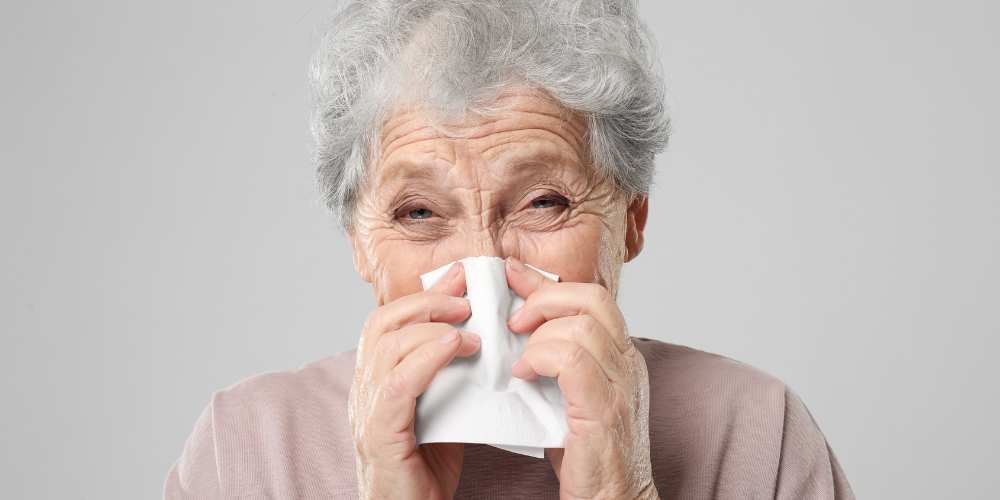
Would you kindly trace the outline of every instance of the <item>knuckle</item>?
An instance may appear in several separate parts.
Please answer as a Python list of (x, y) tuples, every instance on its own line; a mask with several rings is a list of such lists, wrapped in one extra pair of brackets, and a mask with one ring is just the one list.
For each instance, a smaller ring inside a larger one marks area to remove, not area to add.
[(381, 336), (377, 342), (375, 348), (373, 355), (376, 359), (391, 359), (399, 353), (401, 349), (401, 343), (398, 335), (394, 333), (390, 333)]
[(616, 341), (620, 340), (620, 353), (627, 354), (631, 357), (634, 357), (638, 352), (634, 345), (628, 328), (624, 321), (624, 319), (619, 317), (620, 339), (615, 339)]
[(376, 332), (381, 331), (385, 321), (384, 317), (386, 313), (383, 308), (377, 308), (367, 316), (363, 326), (363, 331), (368, 332)]
[(626, 360), (623, 357), (617, 346), (612, 342), (607, 342), (603, 344), (602, 351), (603, 356), (609, 362), (614, 373), (609, 373), (610, 376), (617, 377), (621, 375), (630, 373), (630, 370)]
[(596, 284), (591, 284), (587, 286), (586, 294), (587, 294), (588, 303), (597, 306), (603, 306), (612, 301), (610, 294), (603, 286)]
[(406, 375), (399, 370), (392, 370), (385, 378), (382, 384), (382, 390), (381, 392), (384, 400), (392, 401), (406, 396), (406, 391), (407, 379)]
[[(418, 365), (423, 367), (430, 366), (435, 360), (435, 353), (433, 349), (424, 348), (417, 351), (413, 353), (418, 359)], [(436, 346), (437, 345), (443, 345), (438, 341), (432, 340), (429, 342), (437, 342)]]
[(564, 351), (564, 362), (566, 367), (571, 370), (579, 369), (586, 359), (586, 352), (582, 346), (573, 343), (571, 346)]
[(597, 322), (590, 317), (585, 315), (580, 315), (572, 318), (569, 323), (569, 333), (572, 339), (578, 342), (586, 341), (593, 333)]
[(578, 327), (583, 334), (590, 335), (600, 331), (602, 327), (598, 321), (593, 317), (589, 315), (580, 315), (578, 321)]

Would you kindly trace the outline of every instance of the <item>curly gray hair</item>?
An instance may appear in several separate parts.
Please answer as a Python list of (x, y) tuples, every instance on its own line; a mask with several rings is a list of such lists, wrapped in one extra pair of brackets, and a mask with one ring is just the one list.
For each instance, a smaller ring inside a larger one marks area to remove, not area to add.
[(655, 173), (654, 156), (666, 147), (669, 131), (655, 42), (647, 26), (640, 20), (635, 0), (348, 0), (331, 19), (312, 62), (311, 80), (314, 105), (312, 124), (317, 165), (317, 185), (345, 230), (353, 231), (353, 211), (364, 185), (382, 124), (402, 105), (420, 105), (440, 119), (442, 131), (448, 118), (470, 113), (487, 114), (497, 110), (489, 106), (506, 90), (522, 86), (552, 98), (571, 112), (586, 118), (588, 143), (596, 166), (625, 194), (647, 194)]

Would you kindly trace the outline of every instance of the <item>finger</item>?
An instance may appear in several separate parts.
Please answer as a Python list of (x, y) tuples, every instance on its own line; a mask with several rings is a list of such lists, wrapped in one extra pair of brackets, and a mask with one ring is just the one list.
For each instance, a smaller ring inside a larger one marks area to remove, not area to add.
[(563, 317), (579, 315), (588, 315), (595, 319), (611, 337), (620, 352), (624, 353), (631, 348), (631, 344), (624, 318), (610, 293), (603, 287), (597, 284), (575, 283), (559, 283), (558, 286), (547, 286), (528, 296), (524, 304), (510, 319), (508, 323), (512, 331), (523, 333), (535, 331), (539, 326), (548, 321)]
[[(359, 360), (370, 357), (370, 347), (384, 332), (397, 330), (410, 324), (428, 322), (454, 323), (466, 319), (471, 312), (468, 300), (461, 297), (466, 288), (465, 272), (462, 263), (456, 262), (433, 286), (426, 291), (403, 297), (383, 306), (372, 313), (366, 322), (359, 346)], [(447, 298), (441, 297), (442, 292)]]
[(508, 257), (505, 262), (505, 270), (508, 286), (520, 296), (526, 298), (539, 289), (558, 282), (547, 277), (536, 270), (527, 266), (514, 257)]
[[(423, 323), (408, 326), (396, 331), (387, 333), (378, 339), (376, 346), (366, 366), (365, 377), (377, 384), (394, 368), (404, 359), (420, 346), (428, 342), (437, 340), (455, 330), (453, 326), (442, 323)], [(471, 355), (478, 351), (481, 345), (481, 340), (478, 335), (470, 332), (460, 331), (461, 337), (461, 346), (455, 356), (463, 357)]]
[(416, 399), (427, 387), (438, 371), (449, 363), (461, 348), (461, 334), (455, 329), (437, 339), (428, 341), (421, 345), (389, 372), (379, 386), (375, 402), (371, 410), (378, 426), (390, 433), (398, 433), (407, 429), (414, 416)]
[(460, 297), (466, 292), (466, 280), (464, 266), (461, 262), (455, 262), (442, 278), (437, 281), (433, 286), (427, 290), (438, 291), (450, 296)]
[(511, 368), (511, 375), (524, 380), (534, 380), (541, 376), (556, 377), (560, 388), (567, 401), (567, 416), (592, 421), (599, 421), (605, 409), (613, 403), (615, 398), (613, 386), (595, 359), (579, 345), (561, 341), (549, 341), (536, 344), (530, 348), (526, 348), (520, 359)]
[(536, 344), (553, 341), (560, 341), (579, 345), (598, 362), (608, 380), (619, 381), (628, 370), (628, 363), (607, 332), (593, 317), (586, 315), (561, 317), (544, 323), (533, 332), (527, 341), (526, 349)]
[[(412, 324), (432, 322), (447, 323), (457, 323), (467, 318), (471, 313), (471, 308), (467, 299), (448, 295), (436, 290), (429, 290), (402, 297), (373, 311), (366, 320), (359, 343), (358, 358), (359, 362), (366, 362), (378, 340), (384, 333), (397, 330)], [(464, 278), (461, 286), (464, 287)]]

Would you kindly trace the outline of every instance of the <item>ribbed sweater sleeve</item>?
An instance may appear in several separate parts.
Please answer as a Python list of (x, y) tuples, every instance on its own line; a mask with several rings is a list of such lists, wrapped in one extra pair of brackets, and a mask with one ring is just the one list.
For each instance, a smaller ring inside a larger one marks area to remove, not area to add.
[(187, 441), (182, 457), (171, 470), (166, 481), (164, 495), (165, 499), (178, 500), (209, 500), (220, 499), (219, 480), (215, 450), (214, 432), (212, 405), (209, 405), (197, 421), (194, 431)]
[(780, 459), (776, 479), (775, 500), (819, 499), (854, 500), (854, 495), (836, 458), (815, 421), (798, 396), (791, 389), (785, 388), (785, 408)]

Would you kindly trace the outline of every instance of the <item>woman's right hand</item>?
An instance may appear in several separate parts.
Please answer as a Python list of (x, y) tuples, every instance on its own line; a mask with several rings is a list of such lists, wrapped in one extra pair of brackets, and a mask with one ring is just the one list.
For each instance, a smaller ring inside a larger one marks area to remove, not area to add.
[(435, 286), (428, 290), (400, 298), (373, 311), (367, 318), (358, 347), (356, 371), (350, 395), (349, 416), (356, 453), (359, 492), (362, 499), (450, 499), (454, 496), (461, 471), (464, 445), (460, 443), (432, 443), (415, 448), (414, 417), (417, 396), (425, 390), (437, 372), (457, 356), (468, 356), (480, 350), (480, 339), (476, 334), (459, 331), (448, 324), (465, 320), (471, 313), (469, 301), (461, 297), (465, 290), (464, 268), (457, 262)]

